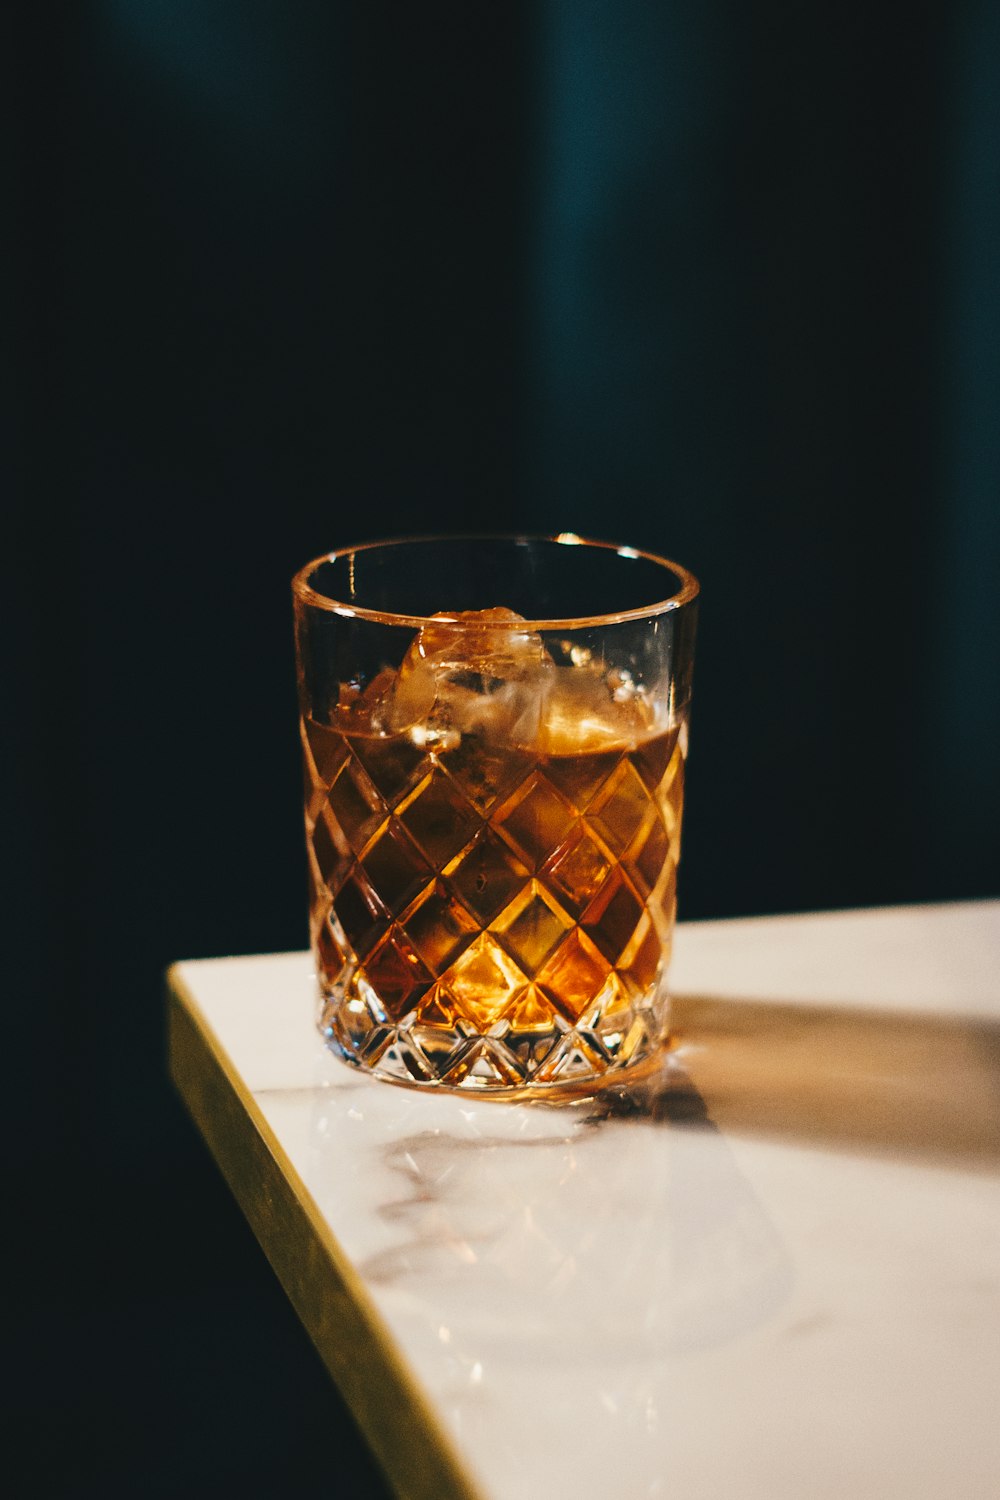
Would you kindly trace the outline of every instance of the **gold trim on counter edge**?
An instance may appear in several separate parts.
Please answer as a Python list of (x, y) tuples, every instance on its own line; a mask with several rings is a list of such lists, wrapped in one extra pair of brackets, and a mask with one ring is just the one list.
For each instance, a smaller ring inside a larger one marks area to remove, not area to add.
[(234, 1068), (175, 964), (168, 972), (168, 1052), (171, 1077), (279, 1280), (400, 1500), (482, 1500), (455, 1452), (415, 1375), (406, 1365), (362, 1283), (315, 1202), (291, 1164), (249, 1090)]

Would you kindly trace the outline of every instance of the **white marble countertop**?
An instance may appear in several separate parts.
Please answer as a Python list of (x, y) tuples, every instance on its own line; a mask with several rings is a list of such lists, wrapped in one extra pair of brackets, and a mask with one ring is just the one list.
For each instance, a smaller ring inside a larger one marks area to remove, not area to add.
[(308, 954), (195, 961), (172, 970), (172, 1068), (179, 1087), (399, 1494), (497, 1499), (682, 1497), (687, 1500), (995, 1499), (1000, 1479), (1000, 902), (681, 925), (671, 975), (680, 1044), (654, 1077), (570, 1106), (542, 1107), (418, 1093), (367, 1079), (326, 1052), (314, 1028), (313, 973)]

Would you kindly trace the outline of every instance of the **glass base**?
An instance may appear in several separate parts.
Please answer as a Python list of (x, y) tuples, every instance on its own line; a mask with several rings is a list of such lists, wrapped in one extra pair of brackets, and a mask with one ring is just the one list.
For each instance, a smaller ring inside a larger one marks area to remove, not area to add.
[(577, 1096), (582, 1088), (602, 1084), (662, 1052), (668, 1038), (669, 998), (662, 985), (649, 996), (607, 1015), (598, 1008), (572, 1023), (558, 1016), (551, 1027), (515, 1030), (506, 1021), (495, 1024), (485, 1035), (462, 1021), (453, 1026), (420, 1025), (414, 1014), (395, 1023), (374, 999), (347, 992), (320, 993), (318, 1025), (328, 1046), (348, 1063), (383, 1080), (407, 1086), (507, 1099), (570, 1094)]

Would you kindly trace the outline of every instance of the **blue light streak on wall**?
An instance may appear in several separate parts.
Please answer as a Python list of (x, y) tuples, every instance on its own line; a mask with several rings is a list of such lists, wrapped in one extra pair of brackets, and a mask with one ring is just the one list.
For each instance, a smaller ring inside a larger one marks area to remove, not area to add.
[[(953, 856), (966, 859), (977, 844), (977, 831), (994, 826), (1000, 813), (1000, 403), (1000, 92), (996, 74), (1000, 50), (1000, 7), (982, 0), (962, 16), (952, 93), (954, 122), (950, 212), (950, 299), (945, 340), (945, 421), (948, 434), (944, 477), (945, 503), (941, 515), (941, 570), (928, 580), (928, 608), (933, 614), (936, 654), (933, 693), (941, 701), (940, 750), (946, 781), (937, 794), (947, 799)], [(997, 871), (996, 851), (979, 848), (984, 877)]]
[(705, 195), (697, 180), (711, 123), (704, 106), (710, 89), (700, 7), (687, 5), (652, 6), (632, 0), (581, 5), (549, 0), (539, 29), (537, 71), (540, 78), (539, 151), (533, 197), (533, 304), (530, 309), (539, 455), (546, 491), (572, 496), (577, 513), (609, 488), (650, 487), (650, 474), (671, 466), (670, 430), (679, 410), (690, 328), (692, 225)]

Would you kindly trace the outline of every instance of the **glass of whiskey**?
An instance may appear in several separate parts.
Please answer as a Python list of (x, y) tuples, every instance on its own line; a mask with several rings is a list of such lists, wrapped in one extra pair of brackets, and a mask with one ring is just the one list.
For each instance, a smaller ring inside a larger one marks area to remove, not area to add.
[(650, 1057), (670, 1035), (666, 974), (674, 922), (698, 584), (689, 571), (661, 557), (564, 533), (556, 537), (411, 539), (348, 547), (308, 563), (293, 580), (313, 951), (319, 979), (321, 1031), (333, 1051), (378, 1077), (415, 1086), (514, 1097), (576, 1089)]

